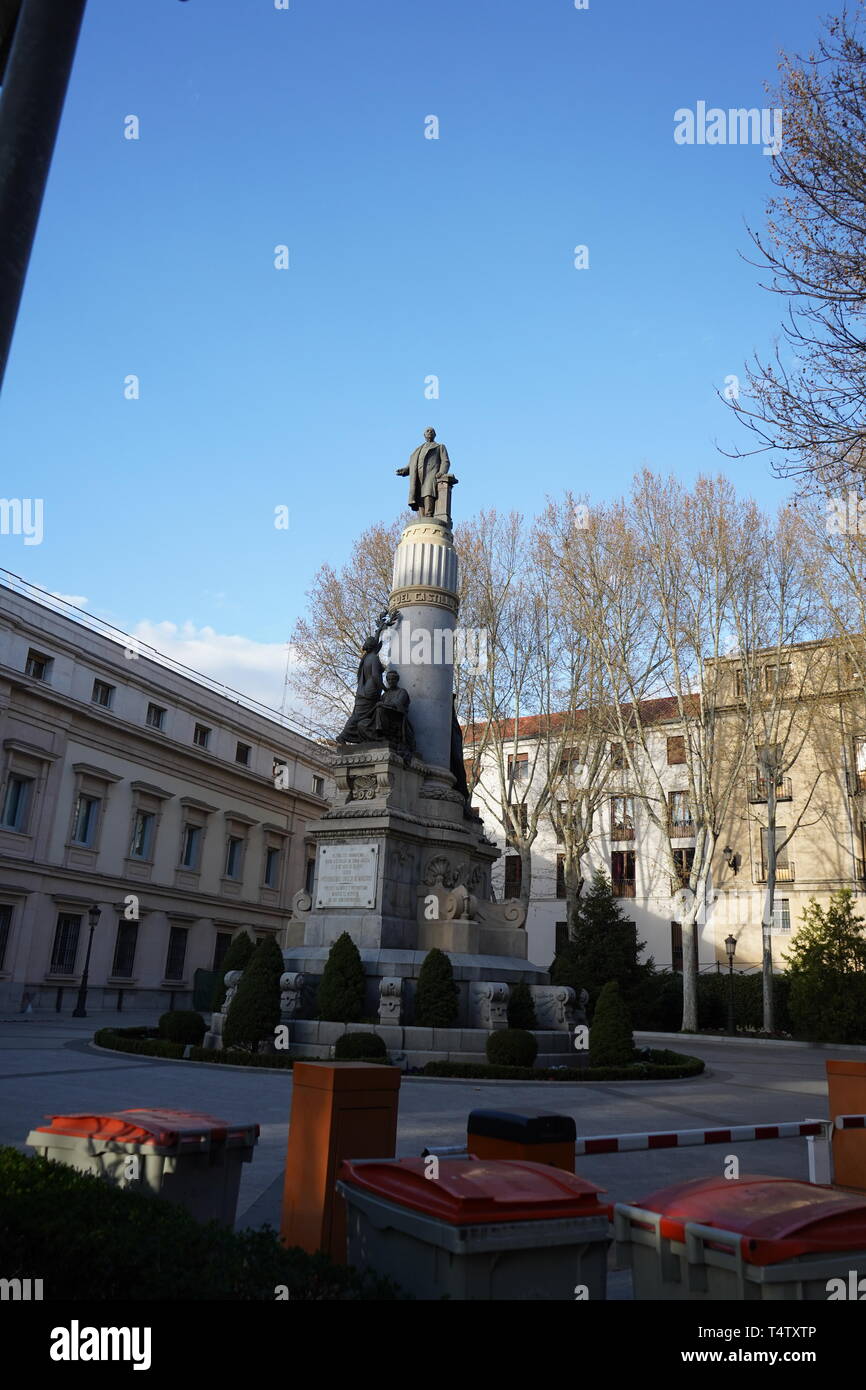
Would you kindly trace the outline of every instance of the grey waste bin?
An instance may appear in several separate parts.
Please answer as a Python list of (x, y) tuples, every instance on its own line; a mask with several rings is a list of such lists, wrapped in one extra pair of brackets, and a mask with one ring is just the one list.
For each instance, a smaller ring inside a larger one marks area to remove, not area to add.
[(47, 1116), (51, 1123), (32, 1130), (25, 1141), (41, 1155), (84, 1172), (94, 1173), (130, 1190), (162, 1198), (181, 1205), (201, 1221), (216, 1220), (228, 1226), (234, 1225), (242, 1164), (251, 1161), (259, 1133), (258, 1124), (231, 1124), (210, 1115), (167, 1109), (132, 1109), (102, 1114), (73, 1114)]
[(658, 1191), (635, 1205), (620, 1203), (613, 1208), (617, 1257), (631, 1265), (635, 1300), (749, 1301), (829, 1300), (833, 1292), (866, 1274), (866, 1196), (796, 1180), (744, 1175), (738, 1181), (717, 1177), (689, 1181)]
[(597, 1300), (606, 1298), (607, 1250), (610, 1238), (608, 1211), (599, 1201), (600, 1187), (546, 1164), (521, 1161), (441, 1158), (437, 1170), (428, 1159), (405, 1158), (390, 1160), (352, 1160), (342, 1163), (337, 1188), (347, 1203), (348, 1263), (390, 1278), (418, 1299), (499, 1300)]

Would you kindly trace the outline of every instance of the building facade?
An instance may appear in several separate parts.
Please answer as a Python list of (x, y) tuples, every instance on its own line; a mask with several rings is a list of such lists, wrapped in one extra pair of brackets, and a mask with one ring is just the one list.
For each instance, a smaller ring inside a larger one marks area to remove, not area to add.
[[(0, 588), (0, 1007), (72, 1010), (89, 954), (87, 1009), (190, 1007), (196, 971), (218, 969), (234, 933), (244, 927), (253, 938), (271, 934), (283, 945), (291, 914), (291, 898), (312, 879), (312, 851), (304, 830), (328, 805), (327, 758), (320, 747), (265, 710), (140, 648), (134, 639), (77, 619), (33, 595)], [(91, 933), (92, 907), (100, 913)]]

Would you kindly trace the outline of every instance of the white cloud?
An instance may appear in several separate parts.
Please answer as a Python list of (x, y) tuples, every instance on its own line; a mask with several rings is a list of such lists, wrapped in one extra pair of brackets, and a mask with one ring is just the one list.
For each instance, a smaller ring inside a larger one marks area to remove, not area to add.
[[(277, 710), (282, 707), (288, 643), (263, 643), (238, 634), (222, 634), (209, 627), (198, 628), (190, 622), (179, 624), (169, 621), (155, 622), (145, 618), (133, 628), (133, 635), (167, 657), (232, 688)], [(294, 705), (290, 696), (286, 711), (291, 715)]]
[(79, 608), (86, 608), (88, 601), (87, 597), (80, 595), (70, 595), (51, 591), (52, 596), (61, 601)]

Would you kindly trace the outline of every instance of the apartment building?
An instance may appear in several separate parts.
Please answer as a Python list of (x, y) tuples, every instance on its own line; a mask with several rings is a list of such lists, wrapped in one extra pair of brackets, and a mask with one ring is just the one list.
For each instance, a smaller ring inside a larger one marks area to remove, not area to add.
[(89, 620), (31, 586), (0, 587), (0, 1007), (72, 1010), (88, 963), (88, 1009), (190, 1007), (197, 969), (217, 969), (238, 929), (284, 941), (293, 893), (311, 882), (313, 850), (304, 829), (327, 808), (329, 789), (326, 754), (274, 712), (178, 666), (96, 620)]
[[(866, 705), (857, 667), (840, 643), (805, 643), (751, 665), (748, 693), (741, 664), (735, 657), (719, 665), (717, 758), (719, 776), (730, 777), (731, 793), (698, 916), (698, 969), (727, 961), (725, 938), (735, 936), (737, 967), (755, 967), (761, 962), (769, 841), (767, 766), (755, 741), (768, 707), (776, 711), (765, 727), (782, 739), (776, 785), (775, 843), (779, 847), (770, 941), (777, 966), (783, 967), (785, 940), (790, 940), (810, 896), (825, 905), (834, 891), (846, 886), (859, 896), (866, 894)], [(607, 739), (605, 784), (580, 874), (587, 881), (602, 867), (658, 968), (682, 969), (682, 945), (678, 896), (688, 884), (695, 851), (695, 826), (689, 801), (686, 732), (675, 699), (656, 699), (639, 706), (647, 752), (655, 775), (635, 778), (622, 744)], [(529, 960), (545, 967), (567, 935), (564, 848), (555, 827), (567, 811), (565, 758), (561, 786), (555, 789), (532, 846), (530, 898), (527, 917)], [(472, 798), (504, 854), (492, 871), (497, 897), (518, 896), (521, 888), (521, 860), (502, 829), (499, 760), (490, 749), (479, 753), (479, 780)], [(512, 804), (523, 802), (522, 819), (547, 786), (546, 757), (538, 757), (539, 720), (529, 717), (503, 731), (508, 751), (506, 784)], [(679, 875), (672, 879), (665, 845), (669, 837)], [(631, 762), (640, 770), (644, 750), (631, 746)], [(466, 758), (472, 759), (475, 745), (473, 731), (467, 731)], [(649, 787), (658, 803), (650, 816), (646, 794)]]

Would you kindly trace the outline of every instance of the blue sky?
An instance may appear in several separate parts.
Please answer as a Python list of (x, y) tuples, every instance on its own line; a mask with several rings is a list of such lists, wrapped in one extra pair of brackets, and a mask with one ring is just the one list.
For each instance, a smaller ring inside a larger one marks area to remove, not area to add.
[[(394, 475), (432, 423), (447, 446), (460, 484), (453, 497), (458, 517), (490, 504), (532, 513), (565, 487), (601, 499), (621, 490), (643, 464), (689, 478), (720, 467), (769, 506), (787, 493), (762, 457), (732, 463), (715, 446), (748, 442), (714, 393), (779, 334), (780, 299), (760, 289), (745, 223), (761, 228), (772, 163), (759, 146), (677, 146), (673, 112), (702, 100), (721, 108), (769, 105), (762, 83), (775, 80), (778, 49), (808, 50), (820, 30), (819, 0), (731, 0), (719, 7), (688, 0), (594, 0), (581, 12), (568, 0), (292, 0), (289, 11), (262, 0), (89, 0), (0, 405), (3, 496), (44, 498), (43, 543), (0, 535), (0, 564), (49, 590), (85, 599), (87, 608), (232, 684), (279, 702), (284, 645), (318, 565), (343, 562), (359, 531), (402, 510), (406, 483)], [(589, 269), (574, 269), (573, 247), (589, 247)], [(425, 400), (425, 377), (439, 376), (440, 399)], [(273, 527), (276, 506), (290, 507), (289, 530)], [(274, 269), (275, 246), (289, 246), (289, 269)], [(139, 376), (140, 399), (124, 399), (127, 375)], [(139, 117), (140, 139), (124, 139), (126, 116)], [(423, 138), (427, 116), (439, 117), (439, 140)]]

